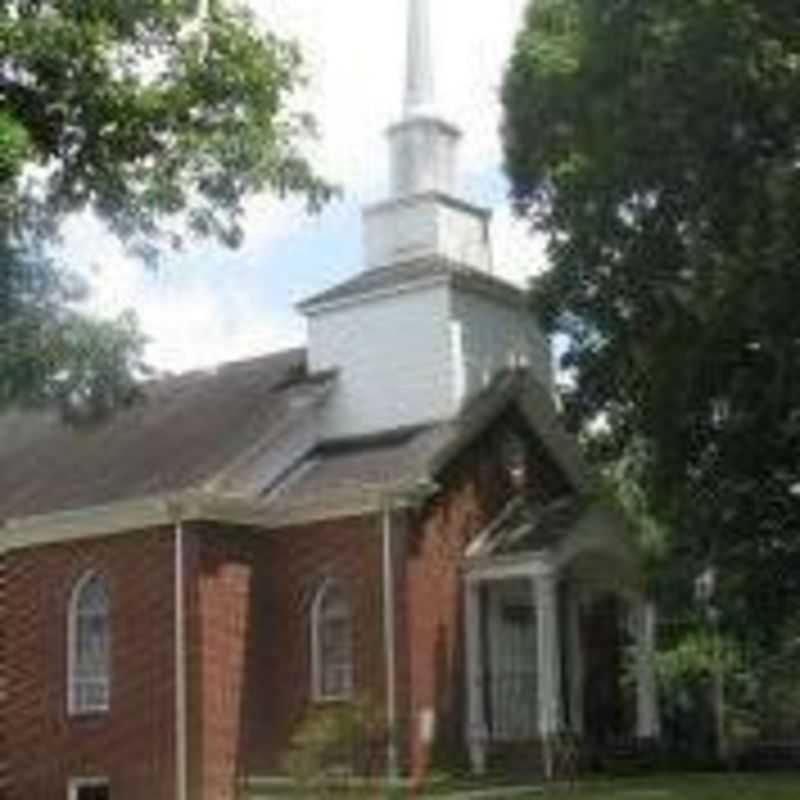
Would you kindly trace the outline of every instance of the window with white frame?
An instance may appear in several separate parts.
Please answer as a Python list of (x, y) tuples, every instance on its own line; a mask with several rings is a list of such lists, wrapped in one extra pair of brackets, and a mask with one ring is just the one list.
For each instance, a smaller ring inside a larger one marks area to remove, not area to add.
[(107, 778), (76, 778), (69, 781), (67, 798), (69, 800), (110, 800), (110, 786)]
[(312, 611), (312, 692), (315, 700), (336, 700), (349, 699), (353, 692), (353, 646), (352, 642), (353, 628), (350, 601), (341, 584), (333, 580), (327, 580), (317, 592)]
[(87, 573), (75, 584), (70, 601), (68, 628), (68, 707), (71, 714), (98, 713), (108, 711), (110, 698), (111, 636), (110, 593), (106, 579), (95, 573)]

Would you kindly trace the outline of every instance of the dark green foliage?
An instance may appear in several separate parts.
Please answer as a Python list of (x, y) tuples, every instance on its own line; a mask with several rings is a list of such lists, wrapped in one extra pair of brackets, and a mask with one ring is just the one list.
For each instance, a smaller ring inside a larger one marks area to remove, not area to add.
[(670, 593), (689, 598), (690, 582), (708, 562), (717, 565), (724, 627), (765, 643), (800, 599), (800, 471), (800, 264), (800, 4), (787, 0), (540, 0), (532, 3), (506, 75), (504, 89), (506, 158), (517, 208), (549, 236), (553, 269), (534, 287), (535, 304), (552, 333), (566, 334), (564, 365), (571, 379), (567, 395), (568, 414), (577, 429), (601, 418), (609, 431), (594, 442), (604, 460), (631, 459), (651, 511), (671, 528)]
[(77, 313), (71, 306), (86, 292), (81, 280), (64, 270), (57, 270), (42, 253), (13, 249), (0, 239), (0, 408), (15, 406), (57, 407), (71, 423), (87, 423), (102, 419), (117, 406), (131, 402), (137, 397), (136, 381), (145, 371), (141, 358), (143, 341), (132, 315), (124, 315), (116, 321), (92, 321)]
[(0, 405), (56, 395), (91, 396), (90, 408), (105, 408), (111, 394), (125, 394), (141, 342), (129, 318), (116, 325), (90, 323), (69, 310), (75, 292), (70, 279), (42, 256), (69, 216), (90, 210), (135, 253), (154, 259), (161, 248), (180, 248), (186, 240), (212, 238), (232, 247), (241, 242), (243, 202), (258, 191), (303, 195), (314, 209), (329, 197), (331, 188), (314, 175), (300, 148), (314, 130), (307, 116), (288, 112), (287, 99), (303, 80), (296, 46), (260, 32), (250, 13), (227, 0), (0, 0), (0, 288), (0, 362), (3, 366)]

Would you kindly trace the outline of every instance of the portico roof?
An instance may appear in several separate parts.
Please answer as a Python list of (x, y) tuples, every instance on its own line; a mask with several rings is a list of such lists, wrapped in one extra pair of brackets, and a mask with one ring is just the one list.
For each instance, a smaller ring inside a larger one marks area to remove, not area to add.
[(644, 584), (639, 557), (628, 520), (612, 500), (577, 493), (559, 497), (544, 503), (524, 494), (517, 495), (496, 518), (468, 546), (465, 553), (465, 571), (467, 579), (476, 580), (504, 579), (567, 570), (586, 583), (612, 583), (621, 591), (640, 592)]

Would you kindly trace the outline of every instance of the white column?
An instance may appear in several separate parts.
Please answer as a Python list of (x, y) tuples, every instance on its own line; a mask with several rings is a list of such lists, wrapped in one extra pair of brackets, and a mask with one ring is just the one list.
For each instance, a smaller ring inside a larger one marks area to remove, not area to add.
[(468, 746), (473, 771), (480, 775), (486, 771), (486, 752), (487, 734), (484, 716), (483, 689), (483, 676), (484, 670), (482, 662), (480, 613), (480, 583), (468, 580), (465, 585), (465, 637), (467, 670), (466, 683), (466, 701), (467, 705), (465, 738)]
[(542, 740), (545, 778), (553, 778), (553, 765), (550, 738), (559, 732), (561, 725), (561, 664), (558, 617), (557, 577), (553, 572), (533, 576), (534, 597), (537, 613), (537, 652), (538, 677), (539, 733)]
[(641, 740), (657, 740), (660, 736), (660, 719), (658, 703), (658, 694), (655, 667), (656, 631), (656, 610), (654, 604), (641, 601), (636, 608), (637, 668), (637, 717), (636, 736)]
[(386, 686), (386, 721), (388, 732), (386, 769), (388, 783), (395, 782), (399, 775), (399, 763), (397, 721), (396, 662), (395, 600), (392, 499), (388, 493), (382, 500), (381, 522), (383, 543), (383, 622)]
[(584, 731), (584, 659), (580, 625), (581, 619), (580, 597), (578, 593), (578, 588), (575, 584), (570, 583), (567, 604), (567, 611), (568, 615), (567, 624), (569, 671), (570, 722), (572, 731), (581, 736)]

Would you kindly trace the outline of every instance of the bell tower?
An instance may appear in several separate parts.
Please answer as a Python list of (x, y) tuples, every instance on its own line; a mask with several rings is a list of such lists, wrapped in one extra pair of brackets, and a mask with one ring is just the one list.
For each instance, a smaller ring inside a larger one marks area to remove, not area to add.
[(457, 195), (459, 129), (437, 112), (431, 22), (432, 0), (408, 0), (407, 67), (401, 120), (388, 129), (391, 165), (389, 198), (364, 210), (365, 267), (349, 279), (305, 301), (299, 307), (309, 323), (308, 365), (312, 372), (336, 370), (337, 383), (324, 411), (323, 436), (330, 439), (355, 437), (456, 418), (466, 404), (507, 368), (526, 368), (550, 392), (552, 386), (549, 346), (529, 309), (525, 293), (493, 275), (489, 231), (490, 212)]

